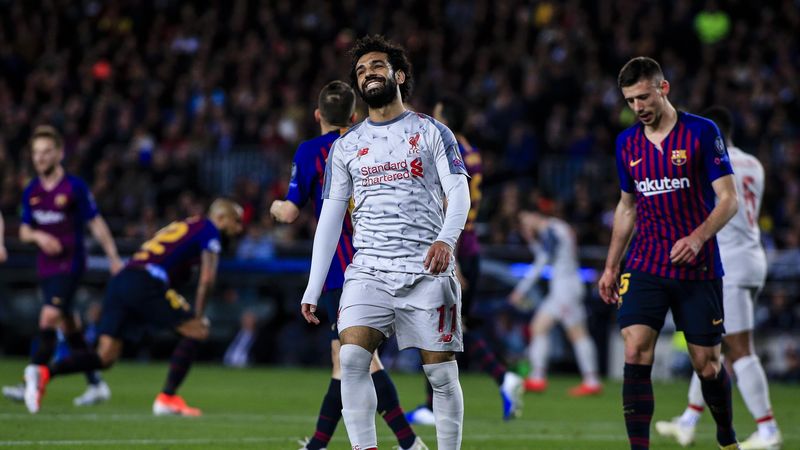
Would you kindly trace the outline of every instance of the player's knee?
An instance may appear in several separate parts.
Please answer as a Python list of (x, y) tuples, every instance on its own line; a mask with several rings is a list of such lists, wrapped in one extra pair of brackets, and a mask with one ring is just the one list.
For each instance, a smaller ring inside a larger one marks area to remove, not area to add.
[(456, 361), (449, 361), (443, 363), (423, 365), (423, 369), (434, 391), (448, 391), (455, 388), (458, 384), (458, 366)]
[(52, 329), (57, 328), (61, 321), (61, 314), (59, 310), (55, 308), (51, 307), (46, 307), (41, 310), (39, 321), (39, 329)]
[(341, 346), (339, 353), (340, 366), (343, 374), (347, 372), (351, 373), (356, 372), (368, 372), (372, 357), (372, 353), (360, 346), (352, 344), (346, 344)]
[(696, 369), (696, 372), (701, 379), (706, 380), (712, 380), (716, 379), (720, 369), (720, 364), (709, 361), (701, 367)]
[(648, 365), (653, 363), (653, 351), (648, 347), (644, 345), (626, 345), (625, 350), (625, 361), (630, 364), (644, 364)]

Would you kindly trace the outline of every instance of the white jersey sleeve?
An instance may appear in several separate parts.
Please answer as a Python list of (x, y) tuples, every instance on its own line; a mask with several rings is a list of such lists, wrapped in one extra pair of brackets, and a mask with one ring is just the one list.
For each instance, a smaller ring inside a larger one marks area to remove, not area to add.
[(717, 237), (721, 258), (725, 272), (724, 282), (744, 286), (762, 287), (764, 283), (767, 267), (766, 256), (760, 241), (760, 233), (758, 221), (764, 190), (765, 176), (763, 167), (757, 158), (735, 147), (729, 146), (729, 153), (734, 172), (739, 208), (733, 218), (718, 232)]
[(348, 201), (353, 193), (353, 183), (341, 150), (337, 150), (337, 145), (340, 141), (336, 140), (331, 148), (325, 170), (322, 198), (327, 199)]

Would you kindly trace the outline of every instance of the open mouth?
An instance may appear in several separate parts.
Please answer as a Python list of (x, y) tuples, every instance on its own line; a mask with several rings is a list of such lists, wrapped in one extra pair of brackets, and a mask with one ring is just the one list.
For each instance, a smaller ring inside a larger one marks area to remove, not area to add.
[(382, 78), (372, 78), (365, 81), (362, 88), (365, 92), (377, 89), (381, 89), (385, 84), (385, 80)]
[(647, 112), (639, 115), (639, 119), (644, 122), (645, 122), (649, 121), (652, 117), (652, 113), (648, 112)]

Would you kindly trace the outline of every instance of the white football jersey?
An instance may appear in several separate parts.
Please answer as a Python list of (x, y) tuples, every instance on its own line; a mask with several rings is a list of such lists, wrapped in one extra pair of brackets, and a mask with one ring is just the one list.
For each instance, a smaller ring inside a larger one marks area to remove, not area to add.
[[(385, 271), (413, 273), (426, 273), (423, 264), (427, 251), (436, 239), (444, 221), (444, 194), (440, 179), (449, 174), (467, 174), (454, 135), (446, 126), (426, 115), (407, 111), (391, 121), (378, 123), (366, 120), (355, 126), (333, 144), (326, 169), (322, 199), (353, 200), (352, 218), (354, 229), (354, 245), (357, 250), (353, 260), (354, 264)], [(441, 275), (451, 275), (455, 263), (451, 259), (451, 267)]]
[(725, 274), (723, 282), (746, 286), (763, 286), (766, 276), (767, 265), (765, 252), (761, 244), (758, 221), (764, 190), (764, 170), (757, 158), (733, 146), (729, 146), (728, 149), (734, 172), (739, 207), (735, 216), (718, 232), (717, 238)]
[(538, 280), (545, 266), (549, 264), (551, 269), (550, 278), (550, 292), (565, 291), (579, 292), (582, 287), (582, 283), (579, 271), (577, 240), (573, 231), (567, 223), (551, 216), (545, 229), (539, 233), (529, 245), (529, 249), (534, 256), (534, 263), (523, 278), (514, 289), (520, 292), (528, 292)]

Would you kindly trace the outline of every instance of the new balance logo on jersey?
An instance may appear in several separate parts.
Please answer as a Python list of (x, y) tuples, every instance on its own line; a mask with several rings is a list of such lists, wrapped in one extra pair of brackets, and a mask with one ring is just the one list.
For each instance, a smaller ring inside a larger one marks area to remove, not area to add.
[(408, 142), (410, 146), (409, 152), (409, 156), (411, 155), (418, 154), (419, 152), (419, 145), (420, 135), (421, 134), (417, 133), (415, 135), (409, 138)]
[(369, 148), (365, 147), (366, 148), (361, 148), (357, 153), (357, 157), (359, 157), (367, 155), (369, 151)]
[(423, 177), (424, 173), (424, 171), (421, 158), (417, 158), (411, 162), (411, 174), (415, 177)]
[(665, 177), (663, 178), (654, 180), (649, 178), (636, 182), (637, 190), (643, 195), (647, 197), (676, 191), (676, 190), (689, 188), (691, 184), (689, 179), (685, 177), (678, 179)]
[(438, 340), (439, 343), (451, 343), (453, 340), (453, 334), (442, 334)]

